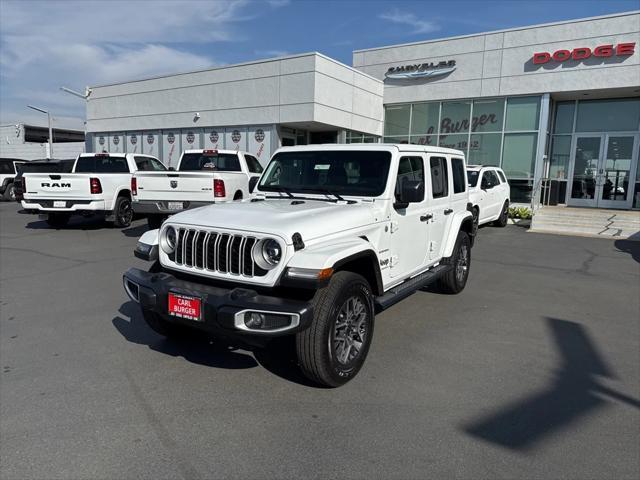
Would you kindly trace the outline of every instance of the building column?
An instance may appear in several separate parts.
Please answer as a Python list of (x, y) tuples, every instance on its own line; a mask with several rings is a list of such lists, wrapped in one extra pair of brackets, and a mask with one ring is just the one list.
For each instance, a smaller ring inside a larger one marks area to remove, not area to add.
[(533, 195), (535, 188), (538, 184), (539, 180), (545, 175), (545, 161), (547, 157), (546, 153), (547, 139), (549, 137), (550, 117), (550, 93), (546, 93), (541, 96), (541, 101), (539, 117), (539, 124), (534, 172), (534, 180), (532, 194)]

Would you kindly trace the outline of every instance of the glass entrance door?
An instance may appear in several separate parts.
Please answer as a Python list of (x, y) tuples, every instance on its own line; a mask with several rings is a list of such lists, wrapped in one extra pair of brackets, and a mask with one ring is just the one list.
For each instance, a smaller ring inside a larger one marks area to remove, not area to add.
[(637, 135), (607, 134), (603, 154), (603, 160), (600, 166), (600, 190), (598, 198), (598, 206), (604, 208), (631, 208), (633, 199), (634, 180), (638, 161), (636, 154), (637, 150), (634, 146), (637, 140)]
[(567, 201), (567, 205), (607, 208), (631, 208), (633, 184), (631, 180), (635, 175), (638, 162), (636, 144), (638, 140), (638, 135), (623, 134), (576, 135), (572, 151), (571, 185)]

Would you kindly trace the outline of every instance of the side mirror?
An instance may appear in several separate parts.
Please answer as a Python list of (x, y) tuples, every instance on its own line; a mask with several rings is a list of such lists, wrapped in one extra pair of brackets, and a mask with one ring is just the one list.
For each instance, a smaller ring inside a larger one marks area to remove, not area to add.
[(167, 170), (172, 171), (176, 171), (174, 167), (171, 166), (167, 168), (169, 169)]
[(421, 202), (424, 198), (424, 181), (405, 180), (402, 183), (399, 197), (393, 206), (397, 209), (406, 209), (410, 203), (416, 203)]

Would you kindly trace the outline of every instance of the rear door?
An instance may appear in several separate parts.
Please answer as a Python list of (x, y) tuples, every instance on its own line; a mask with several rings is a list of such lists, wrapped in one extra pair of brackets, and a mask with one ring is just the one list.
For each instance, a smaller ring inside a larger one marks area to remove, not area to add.
[(453, 210), (451, 207), (451, 173), (448, 159), (445, 155), (437, 154), (431, 154), (429, 157), (429, 169), (430, 187), (427, 192), (429, 204), (429, 233), (428, 256), (431, 261), (435, 261), (441, 258), (444, 243), (453, 215)]

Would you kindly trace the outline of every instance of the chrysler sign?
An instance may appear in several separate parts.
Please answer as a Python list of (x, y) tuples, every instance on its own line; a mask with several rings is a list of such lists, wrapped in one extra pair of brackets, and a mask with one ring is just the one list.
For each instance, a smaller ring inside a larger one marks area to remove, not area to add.
[(578, 47), (571, 50), (565, 49), (560, 49), (553, 52), (538, 52), (533, 54), (532, 60), (535, 65), (545, 64), (553, 60), (555, 62), (564, 62), (568, 60), (580, 61), (585, 60), (591, 57), (601, 58), (630, 56), (634, 54), (635, 48), (635, 42), (630, 43), (620, 43), (616, 45), (611, 44), (601, 45), (592, 49), (588, 47)]
[(435, 77), (444, 75), (453, 72), (456, 68), (456, 64), (455, 60), (447, 60), (449, 61), (433, 62), (418, 64), (414, 64), (390, 67), (385, 74), (385, 77), (391, 79), (414, 79)]

